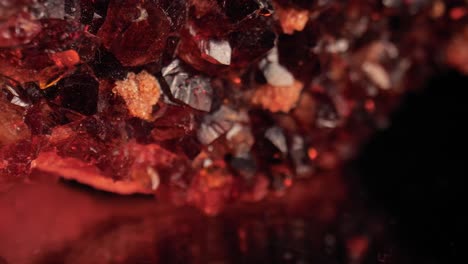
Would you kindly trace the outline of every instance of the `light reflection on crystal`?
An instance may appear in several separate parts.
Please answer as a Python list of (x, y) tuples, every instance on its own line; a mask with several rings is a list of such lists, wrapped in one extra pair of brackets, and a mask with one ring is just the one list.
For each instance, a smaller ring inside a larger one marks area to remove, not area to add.
[(172, 95), (175, 99), (179, 100), (195, 109), (208, 112), (211, 108), (213, 92), (211, 86), (210, 80), (206, 77), (199, 75), (193, 75), (189, 73), (184, 69), (179, 60), (174, 60), (169, 65), (162, 69), (162, 74), (169, 86)]
[(202, 57), (206, 59), (211, 62), (226, 65), (230, 65), (231, 61), (231, 57), (232, 51), (231, 47), (228, 41), (224, 40), (202, 40), (199, 45), (202, 53)]

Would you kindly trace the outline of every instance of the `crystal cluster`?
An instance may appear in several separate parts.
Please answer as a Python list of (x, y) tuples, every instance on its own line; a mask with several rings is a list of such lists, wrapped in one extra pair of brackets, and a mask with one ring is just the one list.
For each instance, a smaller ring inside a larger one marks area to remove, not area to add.
[(468, 74), (468, 10), (466, 1), (416, 0), (348, 1), (318, 0), (2, 0), (0, 8), (0, 190), (26, 179), (34, 168), (104, 190), (123, 194), (148, 193), (169, 197), (176, 203), (191, 203), (211, 214), (217, 213), (226, 203), (237, 199), (250, 201), (262, 199), (269, 191), (280, 194), (298, 180), (309, 178), (320, 172), (340, 169), (341, 163), (352, 156), (356, 145), (373, 130), (388, 125), (387, 116), (404, 92), (418, 86), (436, 69), (449, 65)]

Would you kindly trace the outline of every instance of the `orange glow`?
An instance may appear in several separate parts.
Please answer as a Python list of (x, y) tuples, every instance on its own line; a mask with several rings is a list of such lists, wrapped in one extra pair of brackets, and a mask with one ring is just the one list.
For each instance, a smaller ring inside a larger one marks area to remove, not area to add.
[(318, 152), (315, 148), (311, 147), (312, 148), (309, 148), (308, 152), (308, 156), (311, 160), (315, 160), (318, 156)]
[(284, 185), (287, 187), (293, 186), (292, 185), (293, 182), (291, 178), (286, 178), (284, 181)]
[(58, 67), (72, 67), (80, 62), (80, 58), (78, 54), (75, 50), (70, 49), (62, 52), (59, 52), (51, 54), (50, 55), (51, 58)]

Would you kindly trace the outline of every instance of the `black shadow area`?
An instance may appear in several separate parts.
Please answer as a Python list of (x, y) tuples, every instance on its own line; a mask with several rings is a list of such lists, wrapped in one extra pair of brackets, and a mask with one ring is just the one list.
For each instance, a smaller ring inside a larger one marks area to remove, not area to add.
[(362, 150), (362, 154), (355, 163), (359, 180), (367, 195), (366, 200), (370, 206), (377, 210), (383, 210), (396, 219), (396, 236), (402, 247), (406, 249), (416, 264), (424, 258), (425, 263), (464, 263), (466, 247), (462, 241), (467, 239), (467, 227), (468, 191), (465, 179), (468, 175), (468, 77), (453, 71), (447, 71), (429, 80), (428, 85), (422, 92), (411, 94), (406, 97), (400, 109), (394, 114), (390, 128), (377, 134)]

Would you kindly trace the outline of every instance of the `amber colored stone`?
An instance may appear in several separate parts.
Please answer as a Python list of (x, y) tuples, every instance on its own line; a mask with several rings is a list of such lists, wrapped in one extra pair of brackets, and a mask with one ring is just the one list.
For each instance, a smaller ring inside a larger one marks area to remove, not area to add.
[(80, 58), (78, 54), (75, 50), (66, 50), (68, 51), (59, 52), (50, 54), (51, 59), (53, 60), (58, 67), (68, 67), (70, 68), (74, 66), (80, 62)]
[(123, 65), (130, 66), (135, 66), (157, 61), (159, 60), (163, 52), (170, 29), (171, 24), (165, 12), (157, 5), (148, 0), (136, 0), (124, 1), (112, 0), (109, 5), (105, 22), (99, 30), (98, 35), (102, 40), (104, 45), (116, 56)]
[(54, 64), (45, 68), (39, 73), (39, 77), (37, 77), (38, 83), (40, 88), (43, 89), (49, 88), (49, 87), (54, 85), (64, 77), (72, 73), (74, 67), (80, 62), (80, 58), (78, 54), (75, 50), (68, 50), (61, 52), (53, 53), (49, 54), (49, 60), (53, 62)]
[(54, 85), (61, 79), (72, 72), (72, 70), (70, 69), (63, 68), (54, 66), (50, 66), (41, 71), (37, 80), (40, 88), (45, 89), (50, 87)]

